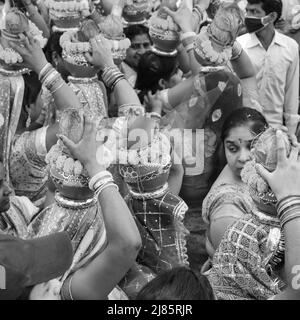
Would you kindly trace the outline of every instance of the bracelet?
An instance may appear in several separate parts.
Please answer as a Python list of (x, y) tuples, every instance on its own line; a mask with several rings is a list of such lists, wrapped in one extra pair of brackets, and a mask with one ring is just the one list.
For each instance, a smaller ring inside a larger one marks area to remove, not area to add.
[(286, 212), (288, 213), (284, 214), (280, 222), (282, 230), (286, 224), (296, 219), (300, 219), (300, 205), (298, 205), (297, 209), (291, 212)]
[(53, 68), (47, 75), (46, 77), (41, 80), (42, 84), (49, 90), (51, 94), (54, 93), (63, 86), (65, 82), (64, 81), (59, 73)]
[(109, 187), (115, 187), (119, 193), (119, 187), (112, 181), (110, 181), (108, 182), (97, 189), (95, 192), (97, 196), (98, 198), (102, 192)]
[[(73, 274), (67, 278), (63, 284), (63, 285), (60, 292), (61, 299), (65, 301), (68, 300), (74, 300), (71, 289), (72, 281), (74, 274)], [(67, 288), (64, 287), (68, 286), (67, 287)]]
[(278, 212), (278, 218), (280, 219), (281, 227), (284, 228), (285, 224), (293, 220), (300, 218), (300, 196), (288, 196), (290, 197), (286, 197), (280, 201), (278, 203), (276, 207)]
[(162, 116), (157, 112), (153, 112), (149, 113), (150, 118), (154, 117), (155, 118), (162, 119)]
[(56, 88), (51, 91), (50, 92), (52, 96), (56, 91), (57, 91), (62, 88), (65, 83), (63, 79), (61, 79), (61, 83), (56, 87), (58, 88)]
[(186, 39), (182, 40), (182, 43), (186, 50), (188, 51), (194, 48), (194, 44), (195, 38), (194, 36), (189, 36), (191, 37), (185, 38)]
[(280, 201), (278, 203), (276, 207), (278, 214), (278, 218), (280, 219), (283, 214), (288, 210), (291, 209), (300, 204), (300, 196), (289, 196), (287, 197), (286, 197)]
[(46, 63), (45, 65), (40, 72), (38, 77), (41, 82), (41, 78), (43, 78), (49, 71), (49, 70), (53, 68), (53, 67), (50, 63)]
[(194, 42), (190, 44), (185, 47), (186, 52), (191, 52), (189, 51), (194, 50)]
[(180, 37), (182, 42), (184, 40), (191, 37), (195, 37), (196, 35), (196, 33), (194, 32), (188, 32), (181, 34), (181, 35)]
[(232, 54), (231, 61), (237, 60), (241, 55), (243, 51), (242, 45), (237, 41), (235, 41), (233, 46), (232, 49)]
[(122, 80), (125, 80), (125, 76), (124, 75), (116, 66), (111, 66), (113, 67), (105, 67), (102, 74), (102, 79), (104, 83), (107, 87), (113, 91), (117, 83)]
[(111, 173), (107, 171), (100, 171), (100, 172), (95, 175), (95, 176), (90, 179), (89, 186), (90, 190), (95, 191), (95, 185), (98, 181), (108, 177), (112, 180), (113, 180), (113, 177)]

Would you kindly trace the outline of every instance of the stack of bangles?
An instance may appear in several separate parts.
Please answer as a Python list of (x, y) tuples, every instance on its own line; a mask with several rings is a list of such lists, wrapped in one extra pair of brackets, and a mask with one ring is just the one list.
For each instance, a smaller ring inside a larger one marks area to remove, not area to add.
[(243, 51), (243, 49), (241, 45), (238, 41), (235, 41), (233, 46), (232, 49), (232, 56), (231, 61), (237, 60), (241, 55)]
[(49, 63), (47, 63), (43, 68), (39, 74), (39, 80), (41, 81), (42, 85), (46, 87), (50, 92), (52, 94), (53, 94), (58, 90), (63, 87), (65, 83), (58, 71), (55, 70), (53, 66)]
[(291, 221), (296, 219), (300, 219), (300, 196), (290, 196), (285, 198), (278, 202), (277, 206), (278, 218), (280, 219), (281, 227), (284, 228), (285, 224), (286, 224)]
[(205, 10), (199, 5), (195, 5), (193, 9), (193, 13), (197, 16), (198, 20), (198, 23), (199, 25), (204, 22), (207, 18), (207, 14), (206, 10)]
[(103, 191), (105, 189), (109, 187), (115, 187), (119, 192), (119, 190), (118, 186), (114, 183), (113, 177), (111, 173), (107, 171), (102, 171), (98, 173), (93, 177), (91, 178), (89, 184), (89, 188), (93, 191), (94, 191), (98, 198)]
[(181, 40), (182, 44), (186, 50), (188, 52), (194, 49), (194, 42), (196, 35), (196, 33), (194, 32), (186, 32), (181, 35)]
[(115, 66), (111, 66), (109, 67), (105, 67), (102, 74), (102, 79), (105, 85), (112, 91), (113, 91), (118, 82), (122, 81), (120, 80), (125, 80), (125, 77), (123, 73)]

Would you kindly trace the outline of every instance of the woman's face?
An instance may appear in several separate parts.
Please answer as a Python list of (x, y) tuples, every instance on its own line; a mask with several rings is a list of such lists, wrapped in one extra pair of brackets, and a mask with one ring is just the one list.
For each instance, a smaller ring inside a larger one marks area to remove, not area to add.
[(236, 177), (240, 178), (242, 169), (244, 168), (245, 163), (251, 159), (250, 151), (252, 142), (255, 137), (254, 133), (251, 132), (249, 126), (245, 125), (246, 126), (241, 126), (234, 128), (230, 130), (228, 135), (225, 139), (224, 143), (225, 153), (227, 161), (229, 167), (235, 175)]
[(143, 34), (141, 35), (137, 35), (133, 38), (131, 42), (131, 46), (127, 51), (127, 55), (125, 60), (128, 65), (135, 69), (137, 69), (140, 60), (142, 55), (151, 49), (151, 42), (149, 37), (148, 34)]

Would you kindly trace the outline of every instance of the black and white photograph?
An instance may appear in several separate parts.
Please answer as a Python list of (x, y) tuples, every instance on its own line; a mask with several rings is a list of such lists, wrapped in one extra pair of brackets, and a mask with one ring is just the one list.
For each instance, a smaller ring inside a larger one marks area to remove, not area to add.
[(194, 319), (206, 300), (212, 302), (208, 309), (212, 311), (215, 303), (233, 301), (300, 300), (300, 129), (299, 86), (300, 0), (0, 0), (0, 300), (84, 300), (103, 301), (97, 314), (104, 319)]

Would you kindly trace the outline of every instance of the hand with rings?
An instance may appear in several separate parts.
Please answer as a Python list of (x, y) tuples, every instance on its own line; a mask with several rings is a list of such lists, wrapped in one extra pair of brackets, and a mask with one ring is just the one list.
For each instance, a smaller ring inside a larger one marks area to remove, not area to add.
[[(286, 148), (282, 130), (277, 130), (277, 155), (278, 161), (276, 170), (272, 173), (267, 170), (261, 165), (256, 165), (256, 168), (260, 174), (268, 183), (275, 195), (278, 201), (286, 197), (299, 194), (300, 188), (300, 167), (299, 146), (292, 145), (292, 150), (289, 156), (287, 156)], [(281, 184), (284, 180), (284, 186)]]
[(21, 41), (22, 42), (18, 44), (15, 42), (9, 42), (10, 47), (20, 54), (22, 57), (26, 67), (27, 67), (34, 71), (38, 74), (47, 63), (47, 60), (42, 49), (39, 44), (39, 42), (35, 40), (32, 36), (26, 33), (26, 35), (22, 34), (18, 34)]
[(85, 57), (88, 62), (93, 65), (100, 68), (102, 70), (106, 67), (111, 66), (115, 66), (114, 63), (112, 54), (111, 50), (111, 46), (108, 40), (103, 37), (102, 35), (99, 35), (94, 38), (90, 40), (90, 42), (92, 49), (92, 54), (88, 53), (85, 54)]

